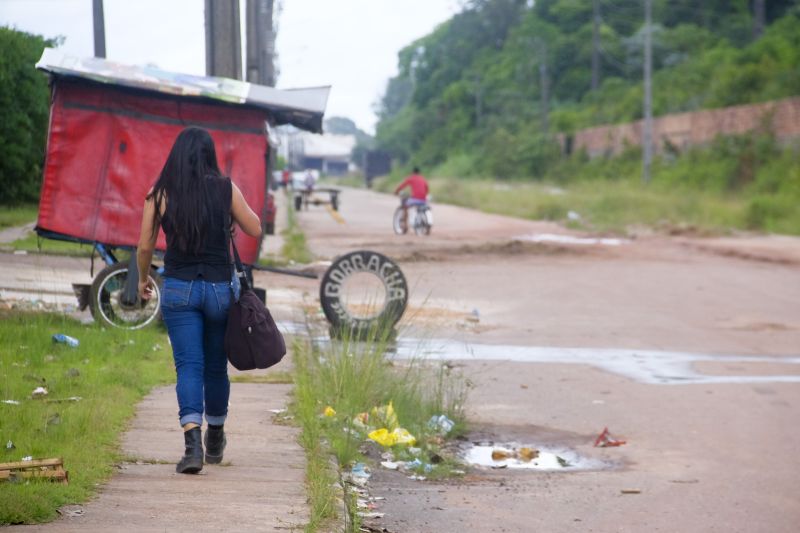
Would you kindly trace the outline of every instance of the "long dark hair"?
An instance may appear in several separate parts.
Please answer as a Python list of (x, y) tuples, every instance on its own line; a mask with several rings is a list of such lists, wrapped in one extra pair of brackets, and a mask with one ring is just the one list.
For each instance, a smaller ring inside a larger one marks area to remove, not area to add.
[[(210, 179), (220, 178), (221, 174), (219, 169), (213, 140), (207, 130), (197, 127), (187, 127), (177, 137), (151, 193), (147, 198), (153, 198), (155, 203), (153, 230), (157, 232), (162, 218), (167, 218), (174, 234), (173, 240), (169, 244), (177, 245), (178, 249), (183, 252), (199, 253), (202, 249), (209, 225), (211, 196), (213, 190), (209, 185)], [(163, 217), (162, 208), (166, 202)]]

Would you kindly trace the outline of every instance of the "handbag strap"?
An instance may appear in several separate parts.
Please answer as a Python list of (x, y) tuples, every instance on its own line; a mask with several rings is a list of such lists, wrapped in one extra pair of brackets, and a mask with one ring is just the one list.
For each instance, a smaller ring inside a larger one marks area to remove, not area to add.
[[(228, 247), (228, 254), (230, 260), (230, 250), (232, 247), (234, 256), (234, 263), (237, 275), (239, 277), (242, 290), (245, 291), (251, 289), (243, 264), (241, 261), (235, 242), (233, 231), (233, 216), (229, 209), (228, 218), (228, 225), (225, 231), (227, 237), (230, 243)], [(228, 181), (229, 185), (229, 195), (232, 203), (232, 182), (229, 177)]]
[(242, 263), (235, 242), (232, 229), (229, 230), (230, 240), (231, 246), (232, 246), (237, 274), (239, 276), (241, 285), (243, 290), (250, 290), (250, 286)]

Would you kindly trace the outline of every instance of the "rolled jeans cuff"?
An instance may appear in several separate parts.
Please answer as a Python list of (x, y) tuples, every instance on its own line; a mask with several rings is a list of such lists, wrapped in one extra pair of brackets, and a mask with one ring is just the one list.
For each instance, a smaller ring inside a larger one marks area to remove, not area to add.
[(209, 425), (218, 425), (216, 426), (224, 425), (227, 415), (218, 415), (216, 416), (205, 414), (206, 420)]
[(190, 413), (180, 417), (180, 424), (182, 427), (189, 423), (194, 423), (201, 427), (202, 423), (202, 415), (199, 413)]

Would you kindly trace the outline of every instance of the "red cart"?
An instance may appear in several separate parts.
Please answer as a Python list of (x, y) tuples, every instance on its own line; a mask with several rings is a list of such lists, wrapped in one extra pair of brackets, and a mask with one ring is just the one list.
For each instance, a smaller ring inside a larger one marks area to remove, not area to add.
[[(97, 58), (80, 59), (47, 48), (36, 66), (51, 76), (52, 99), (46, 158), (36, 231), (41, 237), (90, 243), (108, 265), (95, 277), (91, 287), (79, 286), (76, 291), (83, 306), (89, 305), (95, 318), (118, 327), (139, 328), (151, 323), (158, 314), (160, 290), (150, 302), (139, 300), (136, 293), (138, 275), (133, 252), (128, 261), (118, 261), (117, 250), (132, 251), (137, 244), (144, 197), (157, 177), (177, 134), (189, 124), (208, 129), (215, 142), (221, 170), (238, 185), (253, 210), (265, 221), (274, 207), (268, 200), (274, 144), (269, 134), (270, 126), (287, 124), (320, 133), (329, 87), (284, 91), (228, 79), (185, 75), (147, 67), (128, 66)], [(239, 232), (235, 240), (244, 262), (251, 265), (256, 262), (261, 242)], [(157, 247), (163, 251), (165, 243), (163, 232), (159, 237)], [(154, 266), (150, 275), (159, 282), (158, 269)]]

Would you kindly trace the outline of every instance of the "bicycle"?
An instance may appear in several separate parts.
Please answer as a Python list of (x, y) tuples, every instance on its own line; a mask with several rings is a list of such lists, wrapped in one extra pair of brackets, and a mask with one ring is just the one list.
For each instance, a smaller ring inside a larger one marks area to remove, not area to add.
[[(395, 210), (393, 220), (393, 228), (395, 233), (399, 235), (406, 234), (409, 229), (409, 217), (416, 235), (430, 235), (433, 224), (433, 216), (431, 208), (427, 203), (423, 204), (417, 204), (406, 207), (409, 198), (404, 195), (401, 199), (401, 205)], [(406, 212), (412, 208), (416, 208), (414, 213), (407, 216), (404, 215), (404, 209)]]

